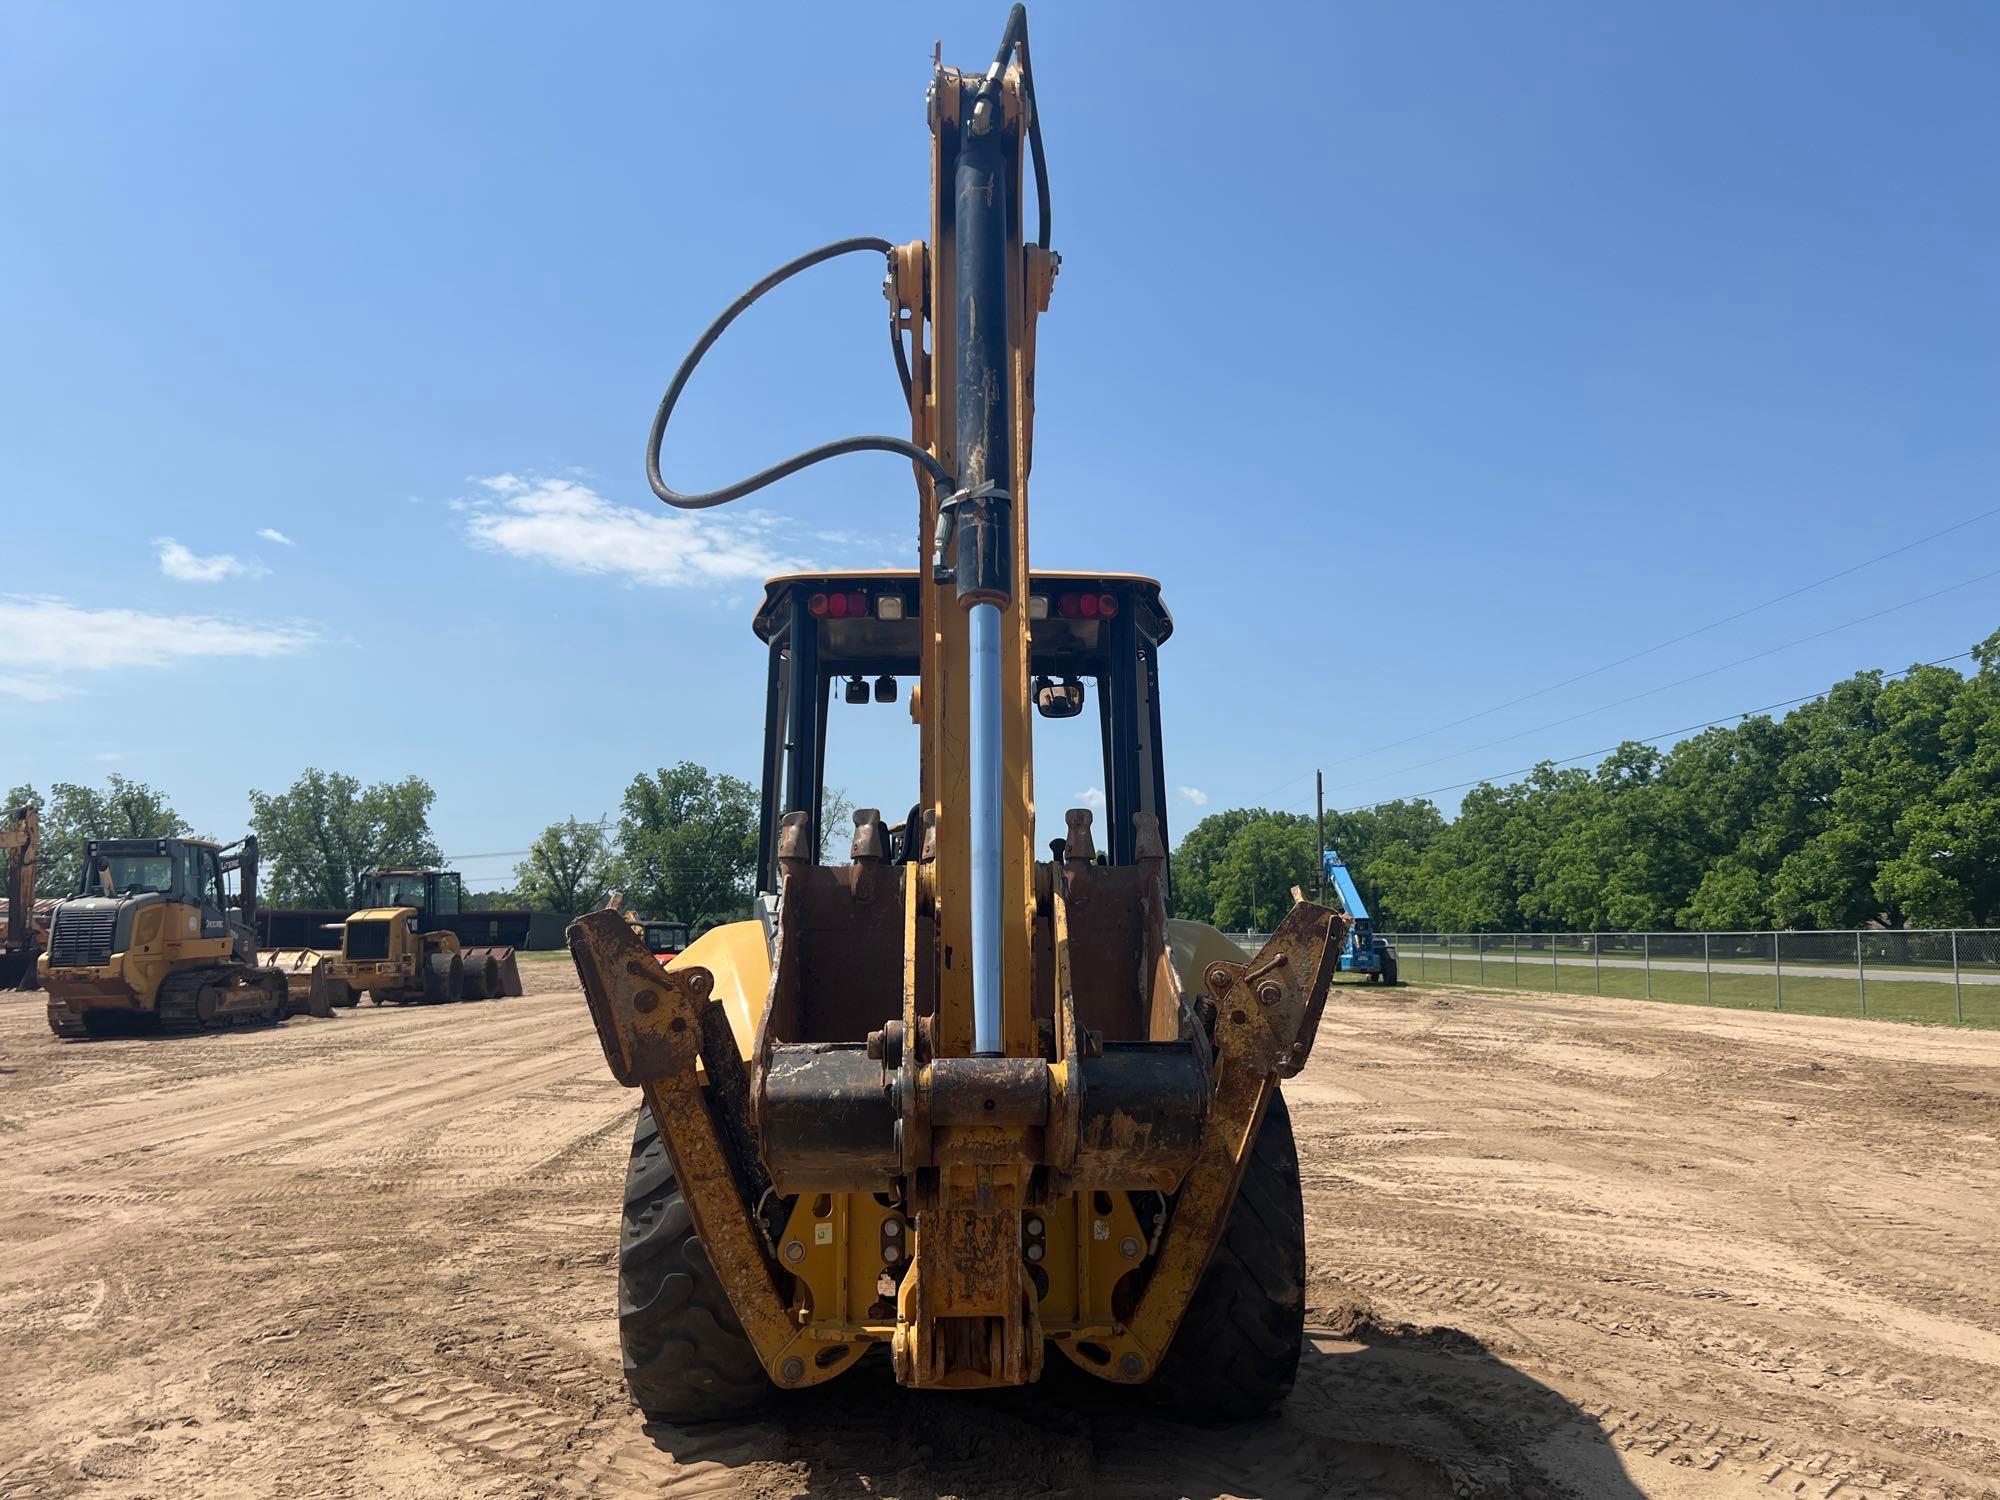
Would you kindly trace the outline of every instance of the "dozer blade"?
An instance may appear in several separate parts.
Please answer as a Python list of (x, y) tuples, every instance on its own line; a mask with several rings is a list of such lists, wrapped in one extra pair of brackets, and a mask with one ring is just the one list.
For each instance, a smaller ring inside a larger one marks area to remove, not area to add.
[(325, 968), (326, 960), (339, 956), (331, 951), (305, 948), (284, 948), (260, 952), (259, 962), (262, 967), (279, 971), (285, 978), (288, 995), (287, 1016), (309, 1015), (325, 1017), (335, 1005), (349, 1004), (345, 985), (333, 980)]

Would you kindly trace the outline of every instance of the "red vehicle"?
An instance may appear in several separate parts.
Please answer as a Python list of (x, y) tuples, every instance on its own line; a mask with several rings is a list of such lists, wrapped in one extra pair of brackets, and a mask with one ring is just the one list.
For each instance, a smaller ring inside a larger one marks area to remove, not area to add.
[(689, 939), (688, 923), (667, 920), (643, 920), (635, 923), (647, 947), (663, 964), (686, 947)]

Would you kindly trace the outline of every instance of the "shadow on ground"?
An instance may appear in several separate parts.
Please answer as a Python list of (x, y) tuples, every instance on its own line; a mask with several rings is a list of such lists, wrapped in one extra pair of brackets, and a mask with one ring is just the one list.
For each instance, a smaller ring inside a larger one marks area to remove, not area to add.
[[(686, 1428), (649, 1423), (646, 1433), (689, 1474), (690, 1486), (727, 1483), (727, 1470), (756, 1464), (760, 1494), (925, 1500), (949, 1496), (1136, 1496), (1396, 1497), (1400, 1500), (1462, 1500), (1466, 1497), (1587, 1497), (1591, 1500), (1636, 1500), (1641, 1495), (1592, 1417), (1457, 1330), (1379, 1326), (1363, 1312), (1323, 1313), (1307, 1336), (1294, 1395), (1278, 1412), (1248, 1423), (1209, 1427), (1170, 1418), (1151, 1408), (1143, 1394), (1098, 1382), (1052, 1351), (1043, 1382), (1027, 1390), (948, 1394), (899, 1391), (884, 1361), (870, 1362), (821, 1389), (784, 1398), (760, 1421)], [(769, 1485), (773, 1465), (792, 1470), (782, 1490)]]

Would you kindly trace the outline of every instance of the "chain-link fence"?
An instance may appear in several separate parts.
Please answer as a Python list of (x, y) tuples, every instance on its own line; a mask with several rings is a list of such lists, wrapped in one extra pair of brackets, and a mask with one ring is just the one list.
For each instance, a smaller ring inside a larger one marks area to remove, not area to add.
[[(2000, 929), (1797, 932), (1384, 934), (1397, 950), (1400, 977), (1407, 981), (1453, 983), (1663, 1000), (1819, 1014), (2000, 1026)], [(1250, 952), (1261, 946), (1263, 934), (1230, 934)]]

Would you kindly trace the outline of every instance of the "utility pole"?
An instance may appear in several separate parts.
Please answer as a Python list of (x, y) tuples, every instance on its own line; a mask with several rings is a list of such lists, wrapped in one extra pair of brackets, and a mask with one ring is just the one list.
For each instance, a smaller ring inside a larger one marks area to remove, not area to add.
[(1316, 771), (1316, 829), (1318, 850), (1317, 871), (1318, 904), (1325, 904), (1327, 893), (1324, 856), (1325, 852), (1324, 801), (1323, 771)]

